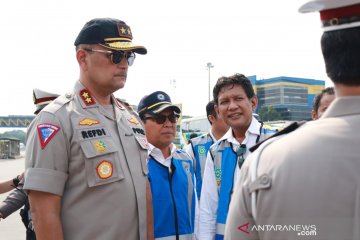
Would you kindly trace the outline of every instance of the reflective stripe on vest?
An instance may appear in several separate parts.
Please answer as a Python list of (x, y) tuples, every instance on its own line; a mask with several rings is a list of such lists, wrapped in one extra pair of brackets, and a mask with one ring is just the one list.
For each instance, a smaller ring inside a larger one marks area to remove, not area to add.
[(220, 240), (224, 239), (225, 229), (225, 224), (220, 224), (218, 223), (216, 227), (216, 231), (215, 240)]
[(193, 185), (194, 175), (192, 161), (187, 154), (182, 150), (177, 150), (173, 155), (171, 168), (166, 167), (155, 160), (151, 155), (148, 162), (149, 172), (148, 176), (151, 188), (153, 201), (152, 201), (154, 216), (154, 226), (155, 238), (160, 239), (165, 239), (165, 237), (169, 237), (176, 236), (177, 232), (181, 236), (192, 235), (194, 231), (195, 205), (194, 183)]
[[(193, 239), (193, 235), (191, 234), (185, 234), (183, 235), (179, 235), (179, 240), (191, 240)], [(155, 240), (176, 240), (176, 236), (169, 236), (165, 237), (155, 238)]]
[(212, 138), (211, 138), (210, 134), (207, 134), (207, 135), (194, 138), (190, 140), (193, 152), (195, 157), (194, 167), (195, 171), (196, 183), (197, 196), (199, 200), (201, 195), (202, 181), (203, 176), (207, 155), (207, 153), (211, 145), (214, 143)]
[[(217, 224), (225, 224), (228, 212), (233, 186), (233, 180), (235, 169), (237, 166), (237, 155), (231, 147), (230, 143), (224, 140), (220, 142), (210, 150), (214, 158), (214, 168), (218, 190), (219, 196), (217, 216)], [(216, 232), (219, 237), (223, 235), (220, 229), (217, 228)]]

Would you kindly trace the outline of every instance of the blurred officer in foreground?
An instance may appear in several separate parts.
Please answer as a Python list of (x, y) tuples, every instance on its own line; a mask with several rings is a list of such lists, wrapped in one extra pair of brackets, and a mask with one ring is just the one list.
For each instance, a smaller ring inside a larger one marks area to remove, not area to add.
[(213, 90), (216, 111), (230, 128), (226, 134), (210, 148), (206, 161), (200, 202), (199, 233), (199, 239), (203, 240), (212, 239), (222, 239), (224, 234), (226, 220), (231, 199), (231, 194), (236, 188), (239, 177), (240, 169), (245, 158), (249, 153), (248, 149), (257, 143), (260, 139), (262, 124), (251, 115), (257, 106), (258, 100), (256, 96), (250, 80), (245, 76), (241, 74), (236, 74), (229, 77), (223, 77), (219, 78)]
[(189, 144), (185, 147), (185, 151), (191, 156), (194, 162), (194, 168), (196, 179), (196, 184), (198, 199), (199, 201), (200, 197), (202, 184), (202, 181), (207, 154), (210, 147), (212, 145), (224, 135), (228, 131), (229, 127), (223, 120), (215, 111), (215, 103), (213, 99), (206, 106), (207, 118), (211, 126), (208, 134), (194, 138), (189, 140)]
[(124, 87), (127, 77), (128, 67), (132, 65), (136, 54), (147, 54), (145, 47), (132, 43), (132, 31), (126, 23), (118, 19), (98, 18), (86, 23), (75, 40), (76, 56), (80, 69), (80, 79), (76, 83), (72, 92), (59, 97), (43, 109), (30, 125), (27, 136), (26, 167), (24, 189), (28, 191), (30, 206), (36, 234), (39, 240), (78, 239), (146, 239), (147, 233), (147, 207), (146, 203), (147, 171), (146, 161), (147, 153), (146, 140), (142, 126), (113, 96), (114, 92)]
[[(23, 187), (24, 179), (22, 178), (23, 174), (22, 173), (21, 178), (17, 177), (17, 181), (15, 178), (13, 181), (14, 186), (16, 187), (3, 202), (0, 203), (0, 218), (4, 218), (4, 219), (19, 209), (24, 206), (24, 208), (20, 212), (21, 217), (24, 224), (26, 228), (26, 240), (35, 240), (36, 238), (32, 222), (32, 219), (27, 194), (23, 191)], [(59, 95), (43, 91), (39, 89), (35, 88), (33, 91), (33, 101), (36, 107), (34, 114), (38, 114), (42, 109), (59, 96)]]
[(335, 95), (334, 88), (332, 87), (328, 87), (324, 89), (319, 93), (319, 94), (315, 96), (313, 103), (312, 114), (312, 119), (315, 120), (316, 120), (322, 116), (322, 115), (329, 106), (334, 99), (335, 99)]
[(300, 12), (320, 11), (324, 31), (321, 41), (322, 52), (325, 60), (327, 74), (334, 83), (336, 98), (320, 119), (306, 124), (299, 129), (279, 139), (274, 138), (261, 145), (246, 161), (242, 170), (239, 186), (232, 198), (226, 230), (225, 238), (230, 240), (247, 239), (349, 239), (360, 240), (360, 184), (360, 150), (359, 146), (360, 138), (359, 124), (360, 116), (360, 0), (318, 0), (307, 3), (300, 8)]
[(180, 109), (171, 103), (170, 97), (164, 92), (157, 91), (143, 97), (138, 106), (138, 112), (141, 119), (144, 123), (145, 131), (149, 146), (149, 157), (148, 161), (149, 175), (148, 175), (152, 193), (154, 216), (155, 239), (186, 239), (190, 240), (194, 238), (194, 233), (195, 211), (197, 204), (195, 185), (195, 180), (192, 159), (184, 150), (177, 149), (173, 142), (176, 132), (176, 123), (180, 113)]

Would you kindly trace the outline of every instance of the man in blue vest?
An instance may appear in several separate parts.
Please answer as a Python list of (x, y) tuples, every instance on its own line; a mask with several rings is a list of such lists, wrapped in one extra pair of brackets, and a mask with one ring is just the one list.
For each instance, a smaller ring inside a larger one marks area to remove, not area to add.
[(239, 178), (240, 169), (245, 158), (248, 154), (248, 149), (259, 141), (261, 130), (261, 123), (253, 117), (252, 112), (256, 109), (258, 102), (251, 83), (249, 79), (240, 73), (229, 77), (223, 77), (219, 78), (213, 90), (213, 94), (217, 112), (230, 128), (226, 134), (215, 144), (211, 147), (206, 161), (200, 203), (199, 230), (199, 239), (206, 240), (219, 239), (223, 239), (226, 220), (232, 193), (237, 187), (236, 183)]
[(170, 97), (164, 92), (160, 91), (156, 91), (142, 98), (138, 106), (139, 117), (144, 123), (146, 137), (148, 142), (149, 152), (148, 167), (149, 171), (148, 176), (152, 193), (152, 199), (154, 215), (154, 231), (155, 239), (186, 239), (190, 240), (194, 238), (195, 212), (197, 201), (195, 187), (195, 181), (192, 158), (184, 151), (176, 148), (173, 142), (176, 132), (176, 123), (180, 113), (180, 109), (171, 103)]
[(206, 159), (207, 153), (211, 145), (218, 140), (228, 131), (229, 127), (223, 120), (215, 111), (215, 103), (212, 99), (206, 106), (206, 111), (208, 120), (211, 126), (209, 133), (189, 140), (189, 144), (185, 147), (185, 151), (191, 156), (194, 162), (194, 166), (196, 181), (196, 187), (198, 200), (200, 200), (201, 189), (202, 185), (202, 181)]

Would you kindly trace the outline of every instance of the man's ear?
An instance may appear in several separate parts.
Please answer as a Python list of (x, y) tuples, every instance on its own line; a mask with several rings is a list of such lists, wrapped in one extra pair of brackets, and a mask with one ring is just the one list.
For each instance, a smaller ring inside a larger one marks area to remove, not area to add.
[(312, 120), (316, 120), (318, 117), (317, 118), (317, 114), (313, 109), (311, 112), (312, 118)]
[(76, 58), (80, 67), (81, 68), (85, 70), (87, 69), (87, 55), (86, 51), (82, 49), (78, 49), (76, 53)]
[(256, 110), (258, 103), (258, 99), (256, 95), (254, 96), (250, 99), (251, 105), (253, 110)]

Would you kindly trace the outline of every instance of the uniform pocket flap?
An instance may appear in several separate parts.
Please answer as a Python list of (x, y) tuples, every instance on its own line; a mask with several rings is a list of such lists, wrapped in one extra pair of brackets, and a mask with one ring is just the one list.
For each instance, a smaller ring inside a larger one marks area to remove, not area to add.
[(81, 142), (80, 144), (84, 154), (86, 157), (88, 159), (100, 156), (118, 151), (118, 149), (114, 144), (109, 138), (103, 138), (99, 139), (95, 139)]

